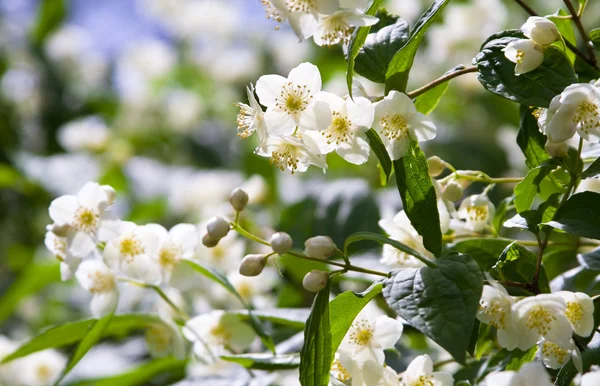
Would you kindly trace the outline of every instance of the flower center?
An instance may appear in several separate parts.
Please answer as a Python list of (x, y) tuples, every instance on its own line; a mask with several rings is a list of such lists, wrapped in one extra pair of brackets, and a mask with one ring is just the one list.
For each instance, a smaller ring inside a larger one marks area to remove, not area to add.
[(148, 328), (146, 332), (146, 339), (149, 345), (154, 348), (158, 352), (165, 352), (171, 347), (173, 339), (172, 333), (170, 329), (166, 326), (162, 324), (158, 323)]
[(91, 283), (91, 284), (88, 290), (91, 294), (98, 294), (103, 293), (110, 292), (115, 289), (115, 285), (114, 276), (110, 273), (98, 271), (87, 273)]
[(555, 358), (557, 362), (561, 365), (565, 363), (568, 355), (569, 355), (568, 351), (549, 341), (544, 341), (541, 348), (542, 354), (546, 357), (551, 357)]
[(285, 144), (271, 154), (270, 163), (274, 165), (282, 171), (283, 171), (287, 168), (290, 168), (292, 175), (298, 167), (299, 159), (297, 155), (297, 148), (290, 144)]
[(397, 114), (390, 116), (386, 116), (381, 119), (380, 123), (383, 128), (382, 133), (385, 136), (391, 141), (392, 140), (402, 139), (408, 135), (408, 125), (406, 120), (402, 115)]
[(181, 250), (182, 249), (175, 245), (167, 245), (160, 249), (159, 254), (159, 264), (163, 267), (172, 267), (180, 260)]
[(421, 375), (416, 381), (410, 384), (410, 386), (434, 386), (434, 383), (432, 382), (433, 376), (431, 375)]
[(247, 300), (251, 298), (254, 292), (252, 287), (249, 283), (245, 282), (243, 282), (236, 286), (236, 289), (242, 298)]
[(334, 45), (341, 42), (348, 43), (350, 39), (352, 32), (352, 27), (348, 25), (340, 15), (331, 15), (324, 20), (323, 23), (325, 31), (322, 37), (325, 45)]
[(130, 235), (123, 238), (120, 242), (120, 254), (125, 257), (129, 258), (130, 260), (137, 255), (144, 253), (144, 249), (142, 245), (140, 240), (134, 235)]
[(291, 12), (299, 12), (310, 13), (314, 8), (315, 10), (315, 0), (287, 0), (286, 5)]
[(521, 50), (517, 50), (516, 56), (517, 64), (522, 64), (524, 60), (525, 56), (525, 52)]
[(93, 210), (89, 208), (83, 207), (79, 207), (75, 213), (75, 218), (73, 226), (78, 230), (88, 233), (92, 233), (96, 228), (98, 220), (98, 214)]
[(243, 103), (236, 103), (236, 105), (240, 110), (237, 116), (238, 136), (245, 139), (250, 136), (255, 130), (253, 123), (259, 119), (256, 113), (252, 107)]
[(594, 130), (600, 127), (600, 114), (599, 110), (598, 105), (587, 101), (583, 101), (585, 102), (580, 103), (576, 110), (573, 120), (574, 123), (578, 124), (579, 129), (589, 135), (590, 130)]
[(43, 383), (47, 383), (53, 375), (52, 372), (51, 368), (46, 364), (40, 364), (36, 367), (36, 371), (37, 379)]
[(220, 344), (226, 344), (231, 338), (231, 333), (220, 323), (218, 323), (218, 324), (212, 327), (210, 331), (210, 334), (214, 339), (216, 341)]
[(550, 330), (549, 325), (557, 318), (554, 316), (543, 307), (538, 305), (533, 308), (529, 313), (527, 317), (526, 326), (530, 329), (535, 329), (539, 334), (543, 336), (547, 334)]
[(66, 238), (58, 237), (54, 237), (54, 238), (53, 242), (55, 255), (58, 260), (62, 261), (66, 258), (67, 246), (67, 240)]
[(348, 141), (350, 138), (350, 133), (351, 121), (346, 118), (341, 116), (339, 112), (333, 112), (333, 117), (332, 122), (328, 128), (320, 133), (327, 139), (328, 144), (334, 143), (339, 144)]
[(497, 300), (493, 300), (488, 302), (481, 300), (479, 310), (493, 319), (488, 323), (493, 327), (500, 329), (504, 329), (506, 325), (506, 312), (501, 302)]
[(371, 341), (373, 336), (373, 329), (370, 324), (367, 320), (361, 319), (363, 320), (358, 321), (353, 324), (353, 330), (350, 335), (349, 338), (352, 343), (360, 346), (364, 346), (368, 345)]
[(280, 23), (283, 22), (283, 21), (285, 17), (283, 12), (275, 7), (269, 0), (261, 0), (262, 5), (265, 10), (267, 20), (268, 19), (270, 19), (276, 21)]
[(336, 379), (337, 379), (342, 382), (345, 382), (351, 379), (351, 376), (347, 369), (344, 367), (338, 359), (337, 359), (335, 360), (334, 360), (331, 367), (331, 371)]
[(305, 111), (309, 103), (313, 97), (311, 92), (306, 85), (295, 85), (291, 82), (287, 82), (283, 87), (279, 95), (276, 99), (275, 106), (284, 112), (295, 117), (302, 112)]
[(565, 314), (568, 319), (573, 325), (577, 325), (579, 321), (583, 320), (584, 313), (582, 308), (580, 304), (573, 302), (567, 302), (567, 307), (565, 311)]
[(489, 214), (489, 209), (487, 205), (482, 205), (478, 206), (472, 206), (467, 209), (470, 221), (479, 221), (486, 220)]

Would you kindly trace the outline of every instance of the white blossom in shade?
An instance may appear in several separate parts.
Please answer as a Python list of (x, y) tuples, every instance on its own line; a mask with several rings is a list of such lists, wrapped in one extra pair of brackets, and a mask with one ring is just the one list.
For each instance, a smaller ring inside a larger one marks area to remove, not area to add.
[(473, 195), (465, 198), (461, 204), (457, 213), (458, 217), (466, 222), (466, 227), (473, 232), (481, 232), (490, 224), (494, 217), (495, 213), (495, 207), (486, 194), (480, 194), (478, 195)]
[(538, 344), (540, 356), (544, 364), (548, 367), (554, 369), (558, 369), (568, 363), (571, 357), (577, 370), (581, 372), (583, 367), (581, 354), (579, 350), (572, 339), (570, 341), (568, 346), (562, 347), (543, 338)]
[(194, 343), (194, 352), (201, 358), (210, 360), (211, 355), (217, 356), (223, 354), (229, 353), (230, 349), (236, 352), (245, 351), (255, 338), (255, 334), (251, 327), (240, 320), (239, 315), (224, 313), (221, 309), (197, 316), (187, 322), (183, 330), (184, 337)]
[(516, 64), (515, 69), (515, 74), (520, 75), (534, 70), (540, 66), (544, 59), (544, 54), (543, 49), (540, 45), (533, 41), (528, 39), (519, 39), (521, 40), (511, 41), (503, 50), (506, 58)]
[(550, 377), (544, 367), (540, 362), (530, 362), (523, 365), (518, 372), (512, 371), (493, 372), (485, 378), (485, 386), (491, 386), (553, 386)]
[(292, 29), (296, 35), (301, 41), (313, 35), (318, 25), (317, 19), (319, 14), (329, 14), (335, 12), (339, 7), (339, 0), (261, 0), (266, 13), (267, 18), (281, 23), (287, 19)]
[(580, 386), (596, 386), (600, 384), (600, 371), (596, 370), (598, 371), (589, 372), (585, 374), (582, 375), (580, 383)]
[(153, 227), (153, 233), (158, 239), (158, 245), (152, 256), (161, 268), (163, 277), (162, 282), (167, 284), (170, 280), (172, 271), (177, 264), (183, 259), (193, 259), (198, 242), (198, 235), (196, 226), (191, 224), (180, 224), (176, 225), (168, 231), (160, 225), (156, 224), (149, 224), (148, 227)]
[(72, 228), (76, 231), (69, 240), (69, 250), (73, 255), (82, 257), (87, 255), (96, 247), (96, 243), (109, 241), (118, 235), (119, 221), (114, 214), (106, 209), (111, 203), (106, 189), (95, 182), (87, 182), (76, 195), (66, 195), (53, 200), (49, 208), (50, 218), (59, 226), (67, 226)]
[(418, 112), (411, 99), (405, 94), (394, 90), (389, 93), (385, 98), (375, 104), (374, 128), (379, 134), (392, 160), (397, 160), (403, 157), (409, 148), (411, 141), (426, 141), (432, 139), (436, 136), (436, 127), (430, 119), (422, 113)]
[(252, 84), (247, 89), (248, 105), (240, 102), (235, 105), (241, 110), (237, 116), (237, 127), (238, 132), (237, 135), (242, 138), (247, 138), (255, 132), (257, 133), (260, 144), (263, 144), (266, 138), (266, 127), (262, 108), (256, 99), (254, 93), (254, 88)]
[(159, 244), (160, 232), (155, 224), (139, 226), (131, 222), (123, 221), (121, 223), (119, 236), (106, 244), (103, 255), (104, 260), (107, 264), (111, 268), (119, 271), (127, 277), (151, 284), (157, 284), (161, 282), (162, 278), (161, 267), (158, 262), (153, 256), (157, 255)]
[(558, 296), (564, 300), (566, 304), (565, 315), (571, 324), (574, 332), (578, 335), (584, 337), (588, 337), (593, 332), (594, 326), (594, 303), (590, 296), (584, 293), (580, 292), (561, 291), (553, 294)]
[[(221, 239), (217, 245), (212, 248), (208, 248), (200, 242), (197, 245), (196, 252), (196, 256), (199, 260), (204, 262), (220, 271), (225, 273), (237, 270), (241, 261), (245, 254), (246, 244), (244, 240), (237, 236), (236, 232), (230, 232), (228, 235)], [(206, 227), (201, 224), (199, 229), (203, 229), (201, 236), (203, 236), (206, 232)]]
[(477, 319), (482, 322), (488, 324), (497, 329), (497, 336), (500, 345), (508, 350), (514, 350), (517, 346), (516, 335), (512, 312), (512, 308), (514, 301), (503, 286), (486, 273), (486, 277), (490, 285), (484, 285), (477, 315)]
[(377, 23), (380, 20), (374, 16), (366, 15), (354, 9), (341, 9), (329, 15), (324, 15), (319, 18), (318, 26), (313, 35), (313, 39), (316, 44), (320, 46), (329, 46), (341, 43), (348, 44), (354, 27), (371, 26)]
[(92, 299), (90, 305), (91, 312), (97, 319), (110, 313), (115, 310), (118, 301), (119, 295), (115, 276), (111, 269), (102, 262), (98, 260), (86, 260), (80, 265), (75, 273), (76, 278), (83, 288), (92, 294)]
[(321, 153), (326, 154), (335, 151), (348, 162), (355, 164), (362, 164), (367, 162), (370, 153), (370, 149), (366, 134), (373, 122), (374, 108), (367, 98), (357, 97), (353, 100), (349, 98), (345, 99), (330, 93), (322, 92), (316, 96), (313, 106), (315, 119), (314, 127), (318, 132), (311, 130), (305, 132), (303, 136), (310, 135), (317, 144)]
[(274, 307), (274, 299), (271, 293), (278, 279), (277, 273), (267, 267), (263, 271), (259, 276), (253, 277), (244, 276), (235, 271), (230, 272), (227, 276), (228, 280), (244, 300), (246, 303), (251, 303), (257, 308), (263, 308)]
[(92, 116), (75, 120), (67, 123), (60, 127), (56, 137), (63, 148), (70, 151), (99, 151), (104, 149), (109, 140), (111, 134), (104, 121), (100, 117)]
[[(352, 376), (346, 367), (341, 363), (340, 358), (341, 354), (338, 352), (336, 352), (331, 366), (330, 373), (332, 377), (344, 384), (352, 378)], [(347, 357), (351, 360), (354, 360), (347, 355), (344, 356)]]
[[(383, 364), (371, 359), (363, 360), (353, 357), (350, 353), (341, 351), (339, 354), (335, 371), (334, 376), (336, 375), (341, 378), (334, 378), (342, 382), (344, 381), (341, 380), (351, 378), (351, 386), (387, 386), (383, 377), (385, 375)], [(397, 381), (394, 386), (398, 385)]]
[(453, 377), (450, 373), (444, 372), (433, 372), (433, 363), (431, 359), (428, 355), (422, 355), (415, 358), (409, 365), (406, 371), (403, 373), (402, 378), (401, 386), (419, 386), (423, 385), (442, 386), (451, 386), (455, 383)]
[(67, 363), (67, 359), (56, 350), (49, 349), (43, 351), (37, 352), (29, 355), (20, 360), (19, 368), (20, 372), (19, 377), (20, 384), (28, 386), (48, 386), (53, 385), (60, 375)]
[(287, 78), (279, 75), (265, 75), (260, 77), (256, 84), (256, 93), (261, 104), (267, 107), (264, 118), (269, 135), (292, 135), (298, 128), (302, 131), (314, 120), (313, 113), (309, 106), (317, 93), (321, 91), (322, 82), (319, 70), (315, 65), (305, 62), (291, 70)]
[(305, 172), (311, 164), (324, 170), (328, 167), (325, 159), (320, 153), (318, 146), (310, 136), (303, 136), (302, 139), (294, 136), (274, 136), (268, 138), (264, 146), (256, 150), (258, 155), (266, 157), (270, 157), (270, 162), (282, 171), (286, 170), (290, 170), (293, 175), (296, 172)]
[(403, 331), (403, 326), (401, 322), (384, 315), (376, 317), (370, 312), (362, 311), (356, 318), (346, 334), (339, 347), (340, 354), (345, 353), (360, 363), (368, 361), (373, 361), (381, 365), (385, 360), (384, 350), (393, 347), (400, 338)]
[(179, 359), (184, 359), (186, 354), (185, 345), (183, 338), (177, 326), (172, 322), (165, 322), (152, 323), (147, 329), (145, 335), (148, 350), (153, 357), (164, 357), (172, 355)]
[(81, 257), (75, 256), (68, 250), (69, 238), (76, 232), (68, 226), (65, 230), (66, 234), (62, 237), (57, 235), (52, 231), (53, 225), (47, 226), (47, 230), (44, 241), (46, 247), (52, 254), (55, 257), (60, 261), (61, 277), (63, 281), (69, 280), (81, 262)]
[[(422, 237), (412, 225), (405, 212), (401, 211), (395, 215), (392, 221), (384, 219), (379, 221), (379, 226), (388, 234), (391, 239), (398, 241), (427, 257), (434, 258), (432, 254), (424, 248)], [(392, 268), (423, 267), (424, 263), (415, 257), (386, 244), (383, 248), (381, 263)]]
[(550, 45), (551, 44), (560, 38), (560, 33), (554, 22), (546, 18), (537, 16), (533, 16), (528, 18), (527, 22), (522, 25), (521, 29), (526, 36), (538, 44), (544, 46)]
[(569, 86), (558, 96), (553, 99), (548, 112), (546, 133), (549, 139), (554, 142), (560, 142), (571, 138), (576, 131), (583, 138), (589, 141), (591, 136), (597, 137), (600, 136), (600, 89), (590, 84), (584, 83), (582, 84), (573, 84)]
[(513, 313), (517, 335), (518, 348), (522, 350), (527, 350), (537, 343), (542, 337), (563, 347), (568, 347), (572, 334), (572, 328), (568, 320), (564, 314), (566, 309), (566, 303), (558, 296), (550, 294), (541, 294), (534, 297), (527, 297), (515, 303), (513, 307)]

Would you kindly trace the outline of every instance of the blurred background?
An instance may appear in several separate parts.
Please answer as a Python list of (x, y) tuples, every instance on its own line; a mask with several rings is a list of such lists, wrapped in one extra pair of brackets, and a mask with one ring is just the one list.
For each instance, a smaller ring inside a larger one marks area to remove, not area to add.
[[(380, 232), (377, 220), (394, 216), (401, 204), (392, 180), (389, 187), (382, 187), (376, 157), (361, 167), (349, 164), (335, 154), (329, 154), (327, 175), (312, 167), (307, 173), (290, 175), (273, 168), (266, 159), (254, 155), (255, 138), (243, 140), (236, 136), (236, 101), (246, 102), (245, 86), (267, 73), (286, 74), (301, 62), (309, 61), (320, 67), (325, 90), (346, 95), (345, 62), (342, 47), (321, 48), (308, 41), (301, 44), (288, 27), (266, 19), (260, 0), (1, 0), (0, 5), (0, 333), (19, 343), (48, 326), (86, 317), (89, 296), (74, 283), (60, 281), (59, 265), (43, 245), (49, 202), (61, 194), (75, 194), (87, 180), (111, 185), (118, 191), (117, 210), (122, 218), (140, 223), (157, 222), (169, 227), (180, 222), (201, 223), (216, 214), (223, 213), (228, 193), (236, 186), (244, 186), (250, 194), (252, 221), (260, 226), (289, 232), (300, 248), (307, 237), (325, 233), (341, 244), (349, 233), (361, 230)], [(485, 91), (472, 73), (452, 81), (449, 90), (433, 114), (439, 136), (423, 145), (426, 155), (438, 155), (458, 169), (479, 169), (494, 177), (524, 175), (524, 159), (515, 142), (518, 119), (517, 106)], [(454, 1), (446, 8), (443, 19), (433, 26), (415, 61), (408, 89), (419, 87), (461, 63), (468, 66), (486, 37), (505, 28), (519, 28), (528, 15), (512, 1), (492, 0)], [(308, 307), (312, 297), (298, 285), (310, 265), (284, 261), (280, 276), (273, 267), (273, 280), (247, 286), (256, 304), (285, 307)], [(144, 345), (136, 345), (134, 340), (102, 343), (103, 350), (95, 350), (73, 371), (73, 379), (113, 375), (140, 363), (148, 354)], [(199, 251), (202, 257), (227, 273), (236, 271), (236, 263), (251, 247), (234, 238), (219, 251)], [(413, 23), (430, 4), (430, 0), (386, 0), (386, 10)], [(214, 303), (213, 289), (204, 286), (195, 293), (191, 307), (198, 310), (223, 307)], [(123, 312), (149, 309), (145, 294), (133, 291), (119, 305)], [(527, 1), (541, 14), (554, 14), (563, 2), (559, 0)], [(590, 28), (600, 26), (600, 2), (589, 1), (585, 22)], [(377, 264), (380, 250), (365, 249), (360, 257), (368, 265)], [(381, 86), (360, 79), (371, 95), (382, 94)], [(492, 192), (495, 202), (512, 192), (499, 187)], [(341, 288), (362, 288), (359, 280), (342, 284)]]

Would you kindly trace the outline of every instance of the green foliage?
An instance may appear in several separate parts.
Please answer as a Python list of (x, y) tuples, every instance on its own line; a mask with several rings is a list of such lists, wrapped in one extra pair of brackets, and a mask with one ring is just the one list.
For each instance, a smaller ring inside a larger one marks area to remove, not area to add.
[(534, 110), (524, 105), (520, 105), (520, 128), (517, 137), (517, 143), (521, 149), (526, 158), (526, 164), (531, 169), (540, 165), (545, 161), (551, 158), (545, 150), (546, 136), (539, 131), (537, 120), (533, 114)]
[(368, 138), (370, 147), (376, 156), (380, 163), (382, 169), (385, 176), (385, 185), (387, 185), (392, 172), (392, 162), (386, 149), (381, 140), (381, 139), (374, 129), (369, 129), (366, 133)]
[(588, 35), (591, 41), (596, 45), (600, 46), (600, 28), (596, 28), (589, 31)]
[(384, 296), (390, 307), (417, 329), (428, 336), (445, 349), (460, 363), (465, 364), (465, 354), (468, 348), (476, 314), (483, 287), (483, 276), (478, 265), (470, 256), (462, 254), (450, 254), (436, 261), (437, 267), (408, 268), (397, 271), (394, 276), (385, 281)]
[(508, 30), (492, 35), (483, 45), (480, 52), (475, 59), (478, 70), (478, 79), (487, 90), (507, 99), (529, 106), (548, 107), (552, 98), (560, 93), (569, 85), (577, 82), (577, 77), (569, 60), (563, 52), (553, 47), (548, 47), (545, 52), (544, 62), (537, 69), (517, 76), (514, 72), (514, 64), (505, 57), (503, 50), (510, 42), (525, 38), (520, 30)]
[(596, 176), (600, 174), (600, 158), (598, 158), (581, 174), (581, 178), (584, 179), (591, 178)]
[[(407, 246), (397, 241), (381, 235), (369, 232), (360, 232), (350, 235), (344, 244), (344, 252), (347, 253), (349, 245), (353, 243), (365, 240), (370, 240), (375, 241), (381, 244), (387, 244), (410, 255), (417, 257), (419, 260), (429, 262), (429, 259), (423, 256), (418, 252)], [(432, 261), (431, 263), (433, 266), (434, 264)]]
[(588, 269), (596, 271), (600, 271), (600, 248), (597, 248), (592, 251), (578, 255), (578, 259), (582, 266)]
[(551, 160), (544, 163), (530, 170), (524, 180), (519, 183), (515, 186), (515, 196), (514, 203), (516, 208), (519, 213), (531, 209), (535, 199), (538, 195), (544, 200), (548, 199), (551, 195), (564, 192), (564, 187), (557, 185), (556, 180), (552, 178), (551, 172), (558, 167), (558, 163)]
[[(569, 16), (570, 14), (562, 9), (559, 9), (555, 14), (547, 17), (550, 21), (554, 22), (563, 39), (568, 42), (577, 47), (577, 42), (571, 18), (565, 18), (565, 16)], [(566, 55), (569, 59), (572, 64), (576, 63), (575, 62), (576, 56), (571, 50), (567, 49), (565, 45), (561, 42), (557, 43), (560, 47), (564, 49)]]
[[(582, 352), (582, 357), (584, 373), (590, 370), (591, 365), (596, 365), (600, 363), (600, 341), (596, 341), (588, 346), (586, 350)], [(570, 386), (572, 381), (578, 373), (572, 361), (571, 361), (561, 368), (556, 377), (555, 386)]]
[[(268, 309), (254, 310), (250, 313), (261, 320), (284, 326), (300, 329), (304, 329), (305, 323), (310, 313), (310, 309), (304, 308), (276, 308), (272, 309)], [(248, 310), (241, 310), (239, 311), (228, 311), (228, 313), (234, 313), (240, 316), (241, 319), (245, 320), (250, 318)]]
[(298, 368), (300, 364), (300, 358), (299, 354), (272, 355), (270, 354), (239, 354), (237, 355), (231, 355), (221, 356), (221, 359), (238, 364), (248, 369), (272, 371), (277, 370), (284, 370)]
[(569, 198), (567, 202), (559, 208), (555, 215), (553, 220), (546, 224), (577, 236), (596, 239), (600, 239), (600, 204), (600, 194), (588, 191), (576, 194)]
[[(449, 85), (449, 81), (446, 81), (430, 89), (424, 93), (420, 95), (414, 99), (414, 103), (417, 110), (422, 113), (427, 115), (431, 113), (437, 106), (448, 89)], [(451, 72), (455, 71), (455, 69), (448, 71)]]
[(41, 45), (45, 38), (53, 31), (60, 26), (67, 14), (67, 0), (41, 0), (39, 10), (38, 8), (37, 20), (31, 33), (31, 40), (37, 45)]
[(394, 161), (394, 167), (398, 189), (400, 193), (405, 211), (412, 224), (417, 231), (423, 238), (424, 246), (436, 256), (441, 255), (442, 241), (442, 237), (435, 189), (428, 173), (428, 166), (427, 159), (416, 141), (411, 141), (410, 147), (405, 156), (398, 160)]

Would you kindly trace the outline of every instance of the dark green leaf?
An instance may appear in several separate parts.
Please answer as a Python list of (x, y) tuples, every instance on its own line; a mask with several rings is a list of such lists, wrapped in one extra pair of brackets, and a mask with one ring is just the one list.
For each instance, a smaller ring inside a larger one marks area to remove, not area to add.
[(464, 364), (467, 351), (483, 286), (483, 276), (477, 263), (468, 255), (456, 254), (451, 254), (437, 260), (437, 268), (426, 267), (401, 269), (391, 278), (385, 281), (384, 296), (390, 307), (417, 329), (428, 336), (445, 349), (460, 363)]
[(559, 94), (569, 85), (577, 82), (577, 77), (569, 60), (563, 52), (553, 47), (548, 47), (545, 52), (544, 62), (537, 69), (517, 76), (514, 72), (515, 64), (509, 61), (505, 56), (503, 50), (510, 42), (525, 38), (520, 30), (507, 30), (491, 36), (483, 45), (480, 52), (475, 59), (478, 70), (478, 79), (486, 89), (500, 96), (527, 106), (548, 107), (553, 97)]
[[(537, 256), (530, 250), (514, 241), (504, 249), (497, 262), (493, 268), (501, 273), (501, 277), (505, 277), (511, 280), (516, 279), (515, 281), (523, 283), (528, 283), (532, 281), (535, 274), (537, 263)], [(540, 290), (545, 293), (550, 292), (548, 281), (545, 271), (540, 271), (539, 284)]]
[(577, 257), (581, 265), (587, 269), (596, 271), (600, 271), (600, 248), (597, 248), (592, 251), (585, 253), (577, 255)]
[(402, 200), (404, 209), (413, 226), (423, 238), (424, 246), (436, 256), (441, 255), (442, 241), (442, 237), (439, 214), (437, 204), (437, 198), (434, 186), (428, 173), (428, 166), (427, 159), (416, 141), (411, 141), (410, 147), (405, 156), (393, 162), (398, 187)]
[(593, 192), (587, 191), (582, 193), (576, 194), (569, 198), (565, 204), (559, 208), (555, 215), (553, 220), (546, 224), (550, 226), (581, 237), (586, 237), (596, 239), (600, 239), (600, 194)]
[(597, 176), (600, 172), (600, 158), (596, 159), (582, 174), (580, 178), (585, 179)]
[(331, 324), (329, 302), (329, 296), (331, 288), (331, 281), (328, 281), (326, 287), (319, 292), (314, 300), (310, 316), (307, 320), (304, 335), (304, 344), (300, 353), (300, 382), (302, 386), (327, 386), (329, 382), (331, 364), (333, 360)]
[(411, 32), (407, 43), (395, 53), (388, 67), (386, 75), (386, 94), (391, 90), (405, 91), (407, 85), (409, 73), (412, 66), (416, 53), (430, 26), (435, 20), (441, 10), (448, 4), (449, 0), (435, 0), (428, 10), (419, 18)]
[(527, 166), (531, 169), (540, 165), (545, 161), (551, 158), (545, 150), (546, 136), (539, 131), (537, 120), (533, 114), (534, 110), (521, 104), (520, 111), (520, 128), (517, 137), (517, 143), (526, 157)]
[(379, 136), (374, 129), (369, 129), (366, 133), (369, 140), (369, 144), (379, 161), (382, 169), (385, 175), (385, 185), (389, 180), (390, 176), (392, 172), (392, 162), (386, 149), (381, 140)]
[(347, 255), (348, 246), (353, 243), (365, 240), (370, 240), (375, 241), (381, 244), (387, 244), (410, 255), (418, 257), (421, 260), (429, 260), (418, 252), (407, 246), (395, 240), (389, 238), (382, 235), (370, 232), (358, 232), (349, 236), (346, 240), (344, 244), (344, 250)]
[(300, 354), (287, 354), (274, 356), (270, 354), (238, 354), (240, 355), (221, 356), (221, 359), (238, 364), (246, 368), (250, 369), (271, 371), (278, 370), (284, 370), (298, 368), (300, 364)]

